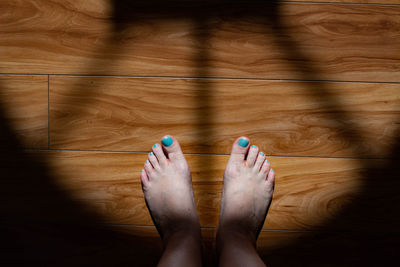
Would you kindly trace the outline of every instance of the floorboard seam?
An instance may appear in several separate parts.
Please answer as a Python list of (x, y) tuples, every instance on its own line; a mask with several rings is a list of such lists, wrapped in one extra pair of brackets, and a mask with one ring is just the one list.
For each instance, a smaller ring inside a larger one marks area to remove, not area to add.
[(47, 117), (48, 121), (48, 149), (50, 149), (50, 75), (47, 75), (47, 85), (48, 101), (48, 119)]
[(210, 80), (237, 80), (260, 81), (269, 81), (292, 82), (300, 82), (333, 83), (346, 83), (385, 84), (400, 84), (400, 82), (376, 81), (370, 81), (348, 80), (312, 80), (290, 79), (264, 78), (228, 77), (212, 77), (214, 76), (206, 77), (177, 76), (148, 76), (126, 75), (96, 75), (74, 74), (43, 74), (21, 73), (0, 73), (0, 76), (12, 75), (19, 76), (38, 76), (71, 77), (104, 78), (127, 78), (150, 79), (177, 79)]
[[(24, 148), (24, 150), (29, 151), (57, 152), (57, 151), (61, 152), (65, 151), (66, 152), (71, 152), (94, 153), (111, 153), (120, 154), (118, 153), (125, 154), (142, 154), (144, 155), (150, 153), (146, 151), (129, 151), (107, 150), (90, 150), (68, 149), (58, 149), (52, 148), (48, 149), (38, 148)], [(337, 157), (319, 156), (289, 155), (268, 155), (267, 153), (266, 157), (277, 158), (281, 158), (285, 157), (290, 158), (306, 158), (329, 159), (344, 159), (367, 160), (390, 160), (394, 158), (389, 157), (375, 158), (369, 157), (371, 158), (363, 157)], [(182, 153), (185, 155), (213, 156), (230, 156), (230, 154), (206, 153)]]
[(289, 3), (294, 4), (298, 3), (303, 4), (316, 4), (339, 5), (351, 5), (370, 6), (396, 6), (394, 7), (400, 6), (400, 4), (394, 3), (377, 3), (379, 2), (373, 3), (369, 3), (351, 2), (352, 1), (344, 2), (336, 2), (330, 1), (325, 2), (307, 1), (282, 1), (279, 3)]

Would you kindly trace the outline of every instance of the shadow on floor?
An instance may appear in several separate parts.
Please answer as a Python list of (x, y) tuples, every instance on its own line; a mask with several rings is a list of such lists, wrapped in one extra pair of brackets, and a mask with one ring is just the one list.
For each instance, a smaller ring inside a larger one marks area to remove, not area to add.
[[(0, 106), (0, 144), (1, 162), (0, 207), (2, 235), (0, 248), (2, 252), (0, 262), (16, 265), (20, 264), (50, 266), (87, 266), (155, 266), (162, 248), (158, 237), (155, 233), (141, 234), (127, 234), (116, 226), (109, 226), (100, 225), (101, 215), (76, 201), (55, 183), (45, 157), (37, 158), (34, 154), (25, 152), (15, 137), (15, 133), (4, 115), (5, 111)], [(326, 221), (320, 228), (327, 231), (308, 232), (290, 240), (283, 245), (268, 251), (259, 251), (269, 266), (360, 266), (385, 265), (393, 259), (399, 247), (399, 233), (394, 230), (399, 225), (400, 183), (398, 178), (400, 143), (394, 146), (386, 161), (371, 161), (369, 166), (362, 166), (363, 178), (362, 189), (357, 197), (340, 211), (337, 216)], [(118, 42), (124, 35), (124, 30), (156, 15), (160, 18), (174, 19), (187, 18), (193, 19), (195, 27), (203, 30), (195, 35), (199, 44), (199, 53), (193, 57), (198, 65), (195, 77), (203, 77), (212, 76), (209, 70), (210, 51), (208, 43), (212, 29), (206, 27), (208, 19), (222, 14), (225, 20), (235, 20), (247, 17), (257, 17), (264, 21), (266, 29), (272, 29), (276, 40), (290, 63), (302, 74), (296, 79), (307, 80), (321, 80), (319, 70), (307, 56), (298, 49), (298, 45), (287, 31), (280, 14), (280, 3), (276, 1), (231, 1), (227, 4), (222, 1), (173, 1), (168, 3), (154, 0), (142, 1), (114, 0), (114, 25), (110, 40), (105, 49), (119, 49)], [(327, 118), (337, 123), (338, 127), (337, 132), (354, 146), (354, 155), (368, 158), (374, 155), (366, 155), (357, 125), (353, 124), (349, 115), (344, 112), (339, 101), (326, 83), (321, 82), (316, 88), (311, 82), (308, 90), (313, 92), (316, 98), (325, 99), (320, 103), (329, 103)], [(214, 134), (210, 128), (205, 128), (213, 117), (213, 111), (209, 108), (212, 96), (212, 85), (198, 82), (197, 97), (198, 122), (196, 139), (212, 139)], [(349, 224), (359, 226), (353, 231), (342, 231)], [(98, 64), (95, 60), (87, 65), (89, 74), (92, 64)], [(206, 260), (209, 265), (214, 265), (215, 261)], [(109, 66), (116, 59), (110, 59)]]

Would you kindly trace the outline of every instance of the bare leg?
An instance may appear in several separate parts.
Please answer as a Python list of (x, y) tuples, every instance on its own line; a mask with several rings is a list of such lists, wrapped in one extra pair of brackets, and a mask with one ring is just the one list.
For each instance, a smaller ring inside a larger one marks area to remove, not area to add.
[(201, 266), (201, 237), (199, 220), (193, 195), (191, 175), (189, 168), (177, 140), (171, 136), (167, 136), (162, 139), (162, 145), (155, 144), (145, 164), (141, 174), (142, 186), (146, 202), (153, 220), (159, 232), (164, 244), (164, 251), (158, 266)]
[(237, 139), (233, 145), (231, 156), (227, 165), (224, 176), (224, 183), (219, 224), (217, 232), (217, 247), (219, 258), (220, 266), (265, 266), (258, 254), (256, 250), (256, 242), (260, 231), (264, 223), (273, 195), (275, 175), (264, 155), (256, 146), (249, 146), (249, 140), (244, 137)]

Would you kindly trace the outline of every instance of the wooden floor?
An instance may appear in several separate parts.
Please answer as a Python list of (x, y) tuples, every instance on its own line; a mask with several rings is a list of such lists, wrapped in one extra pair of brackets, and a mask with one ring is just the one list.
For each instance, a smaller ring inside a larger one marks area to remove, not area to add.
[(179, 140), (192, 170), (195, 195), (203, 233), (205, 266), (216, 266), (214, 237), (217, 224), (224, 170), (232, 143), (239, 135), (246, 135), (266, 153), (277, 174), (276, 190), (270, 211), (258, 241), (258, 250), (268, 266), (387, 266), (400, 250), (400, 182), (398, 173), (400, 162), (400, 0), (357, 0), (257, 1), (164, 1), (92, 0), (88, 1), (2, 0), (0, 4), (0, 120), (1, 137), (0, 224), (1, 231), (0, 246), (2, 266), (30, 265), (57, 266), (154, 266), (161, 255), (162, 245), (146, 207), (141, 189), (139, 173), (150, 149), (164, 134), (172, 134)]

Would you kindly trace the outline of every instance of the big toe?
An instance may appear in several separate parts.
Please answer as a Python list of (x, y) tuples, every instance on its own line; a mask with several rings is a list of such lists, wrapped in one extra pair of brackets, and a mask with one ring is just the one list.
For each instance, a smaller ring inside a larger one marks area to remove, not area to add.
[(240, 137), (236, 139), (232, 147), (231, 155), (231, 159), (235, 161), (242, 161), (244, 160), (249, 148), (249, 143), (250, 145), (249, 139), (246, 137)]
[(174, 137), (170, 135), (167, 135), (163, 137), (161, 141), (163, 148), (166, 153), (167, 157), (171, 160), (179, 159), (183, 158), (183, 153), (180, 146), (178, 141)]

